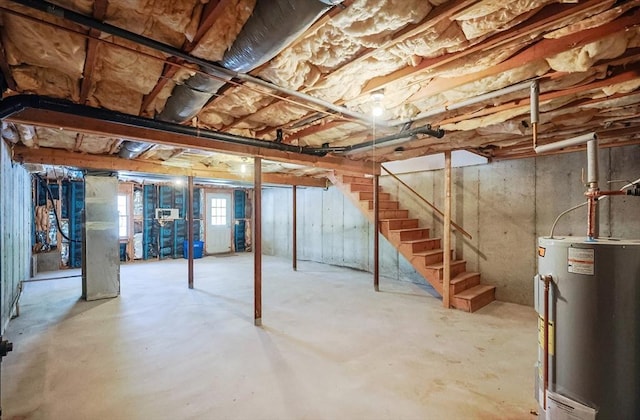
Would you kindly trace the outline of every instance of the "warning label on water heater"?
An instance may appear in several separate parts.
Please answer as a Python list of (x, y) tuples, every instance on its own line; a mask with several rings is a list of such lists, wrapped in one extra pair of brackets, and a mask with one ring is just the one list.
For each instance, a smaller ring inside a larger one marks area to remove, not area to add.
[(568, 272), (573, 273), (587, 275), (594, 275), (594, 249), (568, 248)]

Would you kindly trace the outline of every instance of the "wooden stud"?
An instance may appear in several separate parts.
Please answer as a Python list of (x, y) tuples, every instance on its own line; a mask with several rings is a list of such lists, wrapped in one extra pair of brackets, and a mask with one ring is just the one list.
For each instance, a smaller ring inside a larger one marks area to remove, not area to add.
[(450, 291), (451, 269), (451, 184), (451, 151), (445, 151), (445, 166), (444, 189), (445, 193), (444, 214), (443, 241), (442, 249), (444, 253), (443, 256), (443, 306), (446, 308), (450, 308)]
[(262, 160), (259, 156), (254, 159), (254, 200), (253, 204), (254, 214), (253, 244), (254, 252), (254, 325), (258, 326), (262, 326), (262, 235), (261, 204), (262, 175), (261, 166)]

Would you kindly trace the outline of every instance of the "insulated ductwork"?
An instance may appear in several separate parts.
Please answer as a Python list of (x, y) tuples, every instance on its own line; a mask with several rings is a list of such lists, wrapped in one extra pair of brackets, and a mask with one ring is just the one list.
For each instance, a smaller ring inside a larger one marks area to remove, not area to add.
[(121, 157), (127, 159), (132, 159), (137, 157), (152, 145), (148, 143), (129, 141), (124, 141), (121, 146), (120, 150), (118, 154)]
[[(291, 0), (258, 0), (251, 15), (229, 50), (227, 50), (220, 64), (233, 72), (248, 72), (270, 60), (302, 33), (321, 15), (326, 12), (333, 2), (316, 0), (295, 1)], [(164, 108), (157, 118), (163, 121), (181, 123), (194, 117), (226, 82), (197, 73), (184, 83), (175, 87)], [(122, 147), (136, 147), (126, 141)]]
[[(247, 21), (229, 50), (227, 50), (220, 64), (224, 67), (234, 72), (248, 72), (270, 60), (288, 45), (313, 23), (318, 17), (328, 10), (330, 3), (317, 0), (304, 0), (300, 1), (284, 0), (258, 0), (252, 14)], [(200, 74), (196, 74), (181, 85), (176, 86), (168, 100), (163, 111), (158, 118), (164, 121), (181, 122), (188, 120), (195, 116), (219, 89), (225, 83), (207, 77)]]

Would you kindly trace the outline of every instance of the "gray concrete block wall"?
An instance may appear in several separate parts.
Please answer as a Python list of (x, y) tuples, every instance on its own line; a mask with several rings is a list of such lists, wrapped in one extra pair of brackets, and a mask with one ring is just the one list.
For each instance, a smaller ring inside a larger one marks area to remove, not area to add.
[[(495, 162), (487, 165), (457, 168), (452, 171), (452, 210), (455, 220), (474, 237), (470, 240), (455, 232), (453, 245), (457, 259), (466, 259), (468, 270), (480, 271), (484, 282), (497, 285), (497, 299), (528, 305), (533, 305), (532, 277), (536, 272), (536, 242), (538, 236), (546, 236), (556, 216), (571, 206), (585, 201), (581, 173), (586, 164), (586, 151), (551, 156)], [(372, 271), (372, 226), (356, 207), (335, 188), (325, 190), (313, 188), (300, 189), (298, 195), (299, 258)], [(600, 231), (602, 236), (640, 238), (640, 197), (614, 197), (601, 202)], [(600, 150), (601, 189), (608, 189), (607, 180), (634, 180), (640, 177), (640, 145)], [(442, 237), (442, 220), (390, 177), (383, 176), (380, 184), (410, 212), (410, 217), (421, 218), (421, 226), (432, 229), (432, 237)], [(443, 210), (443, 170), (399, 175), (401, 179), (438, 207)], [(403, 257), (381, 237), (381, 273), (392, 278), (411, 281), (423, 281)], [(562, 235), (584, 236), (586, 232), (586, 209), (582, 208), (564, 217), (557, 226), (556, 233)], [(290, 202), (288, 189), (271, 189), (264, 192), (265, 204)], [(274, 255), (290, 256), (290, 249), (276, 246)], [(275, 222), (265, 216), (263, 223), (265, 228)], [(270, 213), (273, 220), (282, 210)], [(279, 229), (277, 237), (281, 240), (284, 229)], [(610, 189), (618, 189), (622, 184), (616, 183)], [(265, 234), (264, 241), (274, 241)]]

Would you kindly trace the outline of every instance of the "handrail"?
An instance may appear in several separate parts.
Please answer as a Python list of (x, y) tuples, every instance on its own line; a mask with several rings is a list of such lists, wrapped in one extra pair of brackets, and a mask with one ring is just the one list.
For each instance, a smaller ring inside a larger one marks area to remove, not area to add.
[[(444, 213), (427, 200), (421, 195), (411, 187), (399, 178), (393, 173), (382, 165), (379, 166), (390, 175), (397, 181), (405, 187), (437, 213), (444, 218)], [(472, 240), (472, 236), (467, 232), (460, 226), (451, 219), (451, 223), (454, 228), (461, 233), (466, 237)]]

